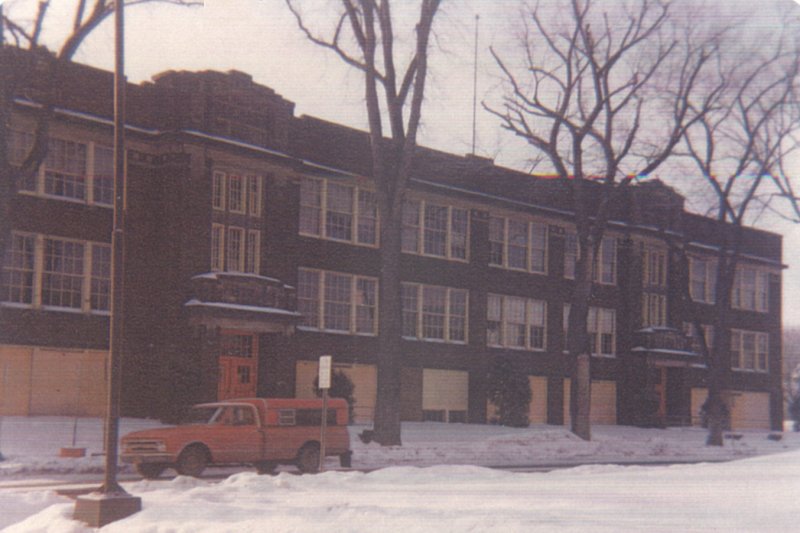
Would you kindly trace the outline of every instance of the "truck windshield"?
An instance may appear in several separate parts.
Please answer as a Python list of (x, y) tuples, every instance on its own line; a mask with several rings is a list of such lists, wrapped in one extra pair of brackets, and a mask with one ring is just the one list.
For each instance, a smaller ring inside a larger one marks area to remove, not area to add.
[(191, 408), (181, 423), (181, 425), (208, 424), (219, 409), (219, 406), (205, 406), (201, 407), (195, 407)]

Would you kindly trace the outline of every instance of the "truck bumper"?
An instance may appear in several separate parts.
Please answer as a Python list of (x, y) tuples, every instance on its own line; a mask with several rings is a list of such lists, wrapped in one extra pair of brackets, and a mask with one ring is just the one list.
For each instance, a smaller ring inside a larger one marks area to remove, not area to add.
[(126, 455), (124, 454), (120, 456), (120, 460), (124, 463), (138, 464), (147, 463), (172, 463), (175, 461), (174, 457), (168, 454), (159, 454), (137, 455)]

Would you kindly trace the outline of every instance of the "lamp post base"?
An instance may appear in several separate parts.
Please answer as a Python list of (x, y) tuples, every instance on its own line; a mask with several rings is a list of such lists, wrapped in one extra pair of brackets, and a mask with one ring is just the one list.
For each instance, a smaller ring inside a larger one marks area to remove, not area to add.
[(110, 523), (127, 517), (140, 511), (142, 507), (141, 498), (132, 496), (124, 492), (106, 493), (95, 493), (79, 496), (76, 501), (73, 519), (84, 522), (91, 527), (102, 527)]

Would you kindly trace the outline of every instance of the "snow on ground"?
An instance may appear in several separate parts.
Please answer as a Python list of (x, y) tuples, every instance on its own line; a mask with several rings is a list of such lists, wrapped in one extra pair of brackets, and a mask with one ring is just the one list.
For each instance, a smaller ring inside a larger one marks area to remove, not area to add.
[[(258, 476), (249, 468), (236, 469), (225, 480), (180, 477), (170, 480), (127, 482), (126, 490), (143, 499), (143, 512), (106, 527), (103, 531), (165, 532), (274, 531), (495, 531), (797, 531), (797, 498), (800, 493), (800, 433), (738, 432), (740, 440), (727, 439), (723, 449), (704, 447), (705, 430), (696, 428), (642, 429), (619, 426), (594, 426), (592, 442), (584, 442), (557, 426), (537, 426), (521, 429), (465, 424), (407, 423), (403, 427), (404, 446), (385, 448), (361, 443), (356, 435), (364, 427), (351, 427), (354, 468), (380, 468), (369, 473), (332, 471), (314, 476), (294, 476), (288, 467), (277, 476)], [(89, 457), (78, 459), (56, 458), (59, 447), (72, 445), (73, 419), (49, 417), (5, 417), (0, 428), (0, 450), (7, 460), (0, 463), (0, 527), (9, 532), (91, 532), (71, 518), (75, 503), (50, 491), (12, 488), (13, 484), (42, 479), (69, 479), (82, 474), (102, 471), (103, 457), (90, 455), (102, 451), (102, 422), (91, 419), (79, 419), (76, 445), (88, 448)], [(546, 473), (518, 473), (481, 468), (488, 465), (585, 465)], [(731, 462), (651, 467), (596, 464), (617, 462), (708, 461), (754, 457)], [(121, 433), (159, 424), (155, 421), (123, 419)]]

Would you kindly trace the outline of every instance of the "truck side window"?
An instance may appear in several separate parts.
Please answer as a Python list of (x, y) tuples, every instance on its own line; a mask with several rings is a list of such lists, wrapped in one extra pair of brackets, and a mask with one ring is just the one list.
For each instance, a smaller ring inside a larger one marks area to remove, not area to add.
[(233, 425), (238, 426), (248, 426), (255, 425), (255, 417), (252, 408), (248, 407), (235, 407), (233, 415)]
[(282, 409), (278, 412), (279, 417), (278, 423), (282, 426), (294, 426), (296, 423), (295, 419), (296, 413), (295, 409)]

